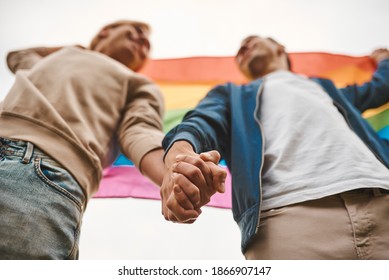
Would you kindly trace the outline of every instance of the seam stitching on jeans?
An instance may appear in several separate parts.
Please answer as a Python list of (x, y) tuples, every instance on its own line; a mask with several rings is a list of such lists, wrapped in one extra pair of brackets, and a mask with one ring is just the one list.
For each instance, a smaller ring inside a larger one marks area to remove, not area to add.
[(36, 157), (38, 158), (35, 158), (35, 162), (34, 167), (37, 174), (43, 181), (51, 186), (56, 190), (71, 200), (77, 207), (80, 211), (81, 213), (82, 211), (82, 205), (67, 191), (63, 189), (54, 183), (52, 182), (44, 175), (39, 166), (40, 162), (40, 157)]

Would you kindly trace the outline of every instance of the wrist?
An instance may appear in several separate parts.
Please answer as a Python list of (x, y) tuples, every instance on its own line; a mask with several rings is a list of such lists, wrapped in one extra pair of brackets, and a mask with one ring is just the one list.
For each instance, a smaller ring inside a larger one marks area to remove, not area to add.
[(176, 157), (181, 154), (187, 155), (189, 154), (193, 154), (194, 152), (192, 145), (188, 142), (184, 140), (181, 140), (174, 142), (166, 154), (164, 160), (166, 168), (170, 168), (172, 164), (176, 163)]

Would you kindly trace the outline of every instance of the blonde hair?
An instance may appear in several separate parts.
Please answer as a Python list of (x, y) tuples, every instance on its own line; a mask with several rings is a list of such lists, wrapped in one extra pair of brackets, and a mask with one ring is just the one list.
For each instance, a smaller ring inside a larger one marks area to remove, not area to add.
[(130, 25), (135, 27), (136, 29), (137, 27), (145, 30), (149, 33), (151, 32), (151, 27), (146, 23), (138, 21), (126, 20), (121, 20), (108, 24), (101, 28), (99, 32), (95, 35), (90, 44), (90, 49), (93, 50), (94, 50), (100, 39), (100, 37), (99, 35), (102, 30), (114, 28), (124, 25)]

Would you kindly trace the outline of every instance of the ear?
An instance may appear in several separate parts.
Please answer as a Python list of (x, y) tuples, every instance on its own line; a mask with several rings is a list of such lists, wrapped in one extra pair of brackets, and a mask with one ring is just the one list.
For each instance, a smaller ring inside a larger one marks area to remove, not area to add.
[(278, 44), (277, 47), (277, 52), (278, 56), (280, 56), (286, 53), (285, 48), (283, 45)]
[(109, 28), (104, 28), (106, 29), (102, 29), (98, 34), (99, 39), (105, 38), (108, 37), (110, 30)]

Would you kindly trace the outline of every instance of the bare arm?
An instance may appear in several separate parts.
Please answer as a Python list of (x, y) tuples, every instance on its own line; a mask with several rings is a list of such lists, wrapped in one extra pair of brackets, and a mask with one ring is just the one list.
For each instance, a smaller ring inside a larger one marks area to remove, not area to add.
[(158, 186), (162, 185), (163, 178), (167, 170), (163, 161), (164, 150), (161, 148), (149, 152), (141, 160), (139, 169), (140, 169), (143, 175), (147, 177), (152, 181)]

